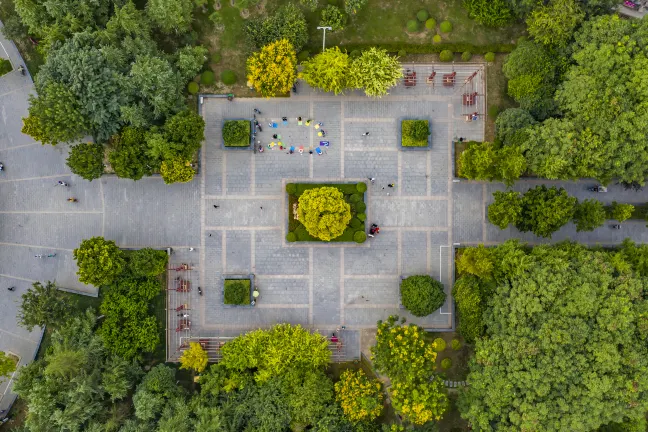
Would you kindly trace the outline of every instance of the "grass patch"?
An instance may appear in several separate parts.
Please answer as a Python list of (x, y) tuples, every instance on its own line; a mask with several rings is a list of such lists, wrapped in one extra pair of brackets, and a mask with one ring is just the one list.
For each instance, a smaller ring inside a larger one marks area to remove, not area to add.
[[(428, 147), (429, 125), (429, 120), (403, 120), (401, 123), (401, 142), (402, 146), (407, 147)], [(415, 132), (414, 131), (418, 128), (424, 129), (428, 131), (428, 135), (426, 135), (425, 139), (421, 139), (415, 136)]]
[[(354, 234), (359, 231), (365, 232), (365, 222), (358, 219), (356, 215), (366, 213), (366, 204), (364, 201), (364, 193), (359, 192), (356, 183), (344, 184), (325, 184), (303, 183), (294, 183), (294, 193), (288, 192), (288, 231), (295, 233), (298, 242), (308, 241), (311, 242), (323, 242), (323, 240), (310, 235), (303, 224), (299, 220), (295, 219), (295, 210), (298, 205), (298, 199), (306, 190), (323, 187), (332, 187), (341, 191), (344, 196), (344, 200), (350, 205), (352, 217), (350, 224), (340, 236), (329, 241), (331, 242), (354, 242)], [(351, 196), (360, 196), (360, 201), (355, 201)]]
[(13, 70), (12, 69), (11, 63), (8, 59), (0, 58), (0, 76), (4, 75), (8, 73)]
[(246, 147), (250, 146), (251, 123), (247, 120), (229, 120), (224, 123), (223, 130), (223, 134), (224, 145), (227, 147)]
[(224, 284), (224, 304), (235, 305), (250, 305), (250, 299), (251, 283), (249, 279), (225, 279)]

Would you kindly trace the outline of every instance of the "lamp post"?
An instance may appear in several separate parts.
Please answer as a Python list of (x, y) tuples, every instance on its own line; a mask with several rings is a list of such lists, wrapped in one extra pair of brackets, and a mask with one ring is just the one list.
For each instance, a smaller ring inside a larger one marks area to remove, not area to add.
[(325, 48), (325, 40), (326, 30), (332, 30), (332, 27), (322, 26), (318, 26), (317, 29), (319, 29), (323, 30), (323, 45), (322, 52), (324, 52)]

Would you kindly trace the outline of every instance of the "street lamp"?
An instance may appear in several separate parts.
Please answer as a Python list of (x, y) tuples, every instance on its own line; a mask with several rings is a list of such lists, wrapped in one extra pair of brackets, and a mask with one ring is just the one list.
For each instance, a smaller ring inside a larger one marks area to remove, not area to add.
[(332, 30), (332, 27), (322, 26), (318, 26), (317, 29), (319, 29), (323, 30), (323, 45), (322, 52), (324, 52), (325, 48), (325, 40), (326, 30)]

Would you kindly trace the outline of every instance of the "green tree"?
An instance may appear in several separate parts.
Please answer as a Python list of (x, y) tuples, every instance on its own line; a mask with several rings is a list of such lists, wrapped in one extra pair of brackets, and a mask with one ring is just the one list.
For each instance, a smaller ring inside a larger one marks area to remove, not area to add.
[(297, 60), (294, 48), (290, 42), (286, 39), (270, 43), (261, 48), (261, 51), (253, 53), (247, 60), (247, 79), (263, 97), (269, 97), (289, 93), (296, 80), (297, 76), (296, 72)]
[(587, 199), (578, 203), (576, 206), (574, 214), (574, 220), (578, 232), (583, 231), (592, 231), (598, 227), (602, 226), (605, 222), (607, 215), (603, 203), (594, 199)]
[(282, 392), (285, 398), (291, 421), (291, 430), (306, 430), (313, 422), (324, 414), (328, 405), (332, 404), (334, 400), (334, 388), (331, 379), (320, 369), (314, 369), (295, 373), (290, 372), (281, 378), (281, 384)]
[(575, 0), (552, 0), (546, 5), (540, 6), (534, 9), (526, 21), (529, 34), (537, 41), (545, 45), (554, 45), (561, 46), (567, 43), (575, 29), (583, 19), (585, 15), (582, 10), (579, 3)]
[(531, 231), (538, 236), (551, 238), (552, 233), (558, 230), (572, 219), (574, 215), (577, 199), (573, 197), (569, 197), (565, 189), (553, 187), (549, 188), (543, 185), (527, 190), (522, 199), (522, 210), (521, 215), (515, 225), (517, 229), (523, 232)]
[(333, 32), (344, 29), (347, 21), (347, 17), (341, 9), (336, 6), (329, 4), (321, 11), (321, 17), (320, 26), (324, 26), (331, 27)]
[(618, 203), (615, 201), (613, 201), (610, 207), (610, 217), (617, 220), (619, 222), (623, 222), (631, 217), (634, 211), (635, 207), (630, 204)]
[(8, 355), (4, 352), (0, 351), (0, 379), (10, 377), (12, 373), (16, 370), (16, 360)]
[(435, 378), (411, 382), (413, 381), (394, 379), (392, 385), (389, 389), (390, 397), (394, 408), (405, 420), (410, 422), (415, 425), (423, 425), (431, 421), (436, 421), (440, 420), (449, 407), (449, 402), (446, 389), (441, 378), (437, 376), (433, 377)]
[(155, 277), (165, 272), (168, 260), (168, 256), (166, 252), (162, 250), (157, 250), (150, 248), (144, 248), (132, 252), (128, 257), (128, 269), (132, 272), (134, 276), (141, 277)]
[(298, 212), (299, 220), (305, 227), (310, 235), (325, 241), (329, 241), (338, 237), (342, 234), (348, 225), (351, 219), (351, 212), (350, 205), (344, 200), (344, 196), (339, 189), (331, 187), (321, 187), (307, 190), (299, 197), (299, 201)]
[(368, 0), (344, 0), (344, 4), (345, 10), (348, 14), (353, 14), (354, 16), (358, 12), (366, 5)]
[(483, 25), (494, 27), (499, 27), (508, 24), (513, 18), (510, 3), (504, 0), (464, 0), (463, 5), (468, 10), (470, 18), (471, 18)]
[(103, 164), (104, 148), (101, 144), (87, 143), (83, 143), (72, 146), (66, 161), (68, 166), (73, 173), (89, 181), (99, 178), (103, 175), (104, 168)]
[(619, 274), (612, 261), (617, 252), (593, 250), (571, 243), (564, 243), (555, 246), (541, 245), (525, 253), (526, 271), (508, 275), (489, 296), (487, 309), (484, 314), (488, 337), (476, 339), (474, 359), (470, 361), (469, 386), (460, 394), (458, 406), (462, 416), (470, 422), (476, 431), (497, 430), (541, 430), (545, 431), (592, 430), (622, 418), (644, 418), (647, 403), (641, 396), (648, 387), (648, 382), (636, 378), (646, 374), (648, 366), (644, 360), (648, 352), (641, 330), (643, 311), (647, 301), (641, 293), (645, 284), (630, 271)]
[(462, 250), (461, 253), (456, 261), (457, 271), (461, 274), (468, 273), (476, 276), (482, 279), (490, 279), (493, 277), (494, 265), (492, 250), (481, 244), (476, 247), (470, 247)]
[(136, 391), (133, 397), (133, 403), (135, 411), (135, 417), (142, 421), (148, 421), (158, 419), (167, 401), (183, 396), (184, 393), (181, 387), (176, 385), (175, 374), (175, 369), (163, 364), (158, 364), (151, 369), (144, 377), (141, 383), (137, 386)]
[(496, 171), (495, 167), (497, 158), (496, 150), (491, 142), (469, 142), (467, 148), (461, 153), (459, 161), (459, 166), (458, 170), (461, 177), (477, 180), (485, 180), (490, 181), (496, 178)]
[(22, 295), (22, 302), (19, 310), (18, 317), (19, 324), (31, 332), (34, 326), (42, 327), (46, 326), (52, 329), (58, 328), (67, 318), (68, 312), (71, 307), (69, 300), (57, 288), (55, 283), (48, 281), (43, 285), (39, 282), (34, 282), (29, 290)]
[(383, 408), (383, 400), (382, 385), (378, 380), (367, 377), (362, 370), (354, 371), (347, 369), (341, 375), (339, 381), (335, 383), (336, 400), (340, 405), (346, 417), (352, 421), (372, 421), (376, 419), (381, 415)]
[(348, 86), (351, 88), (363, 89), (368, 96), (379, 97), (388, 94), (388, 90), (397, 84), (398, 80), (403, 76), (401, 64), (396, 57), (391, 56), (384, 50), (373, 47), (365, 51), (351, 63), (348, 80)]
[(143, 176), (152, 174), (152, 168), (153, 160), (148, 156), (146, 152), (145, 133), (144, 129), (132, 127), (129, 126), (123, 129), (120, 135), (114, 137), (112, 145), (115, 149), (109, 153), (109, 159), (111, 166), (118, 177), (140, 180)]
[(500, 148), (497, 153), (497, 165), (496, 170), (497, 174), (497, 178), (502, 180), (507, 186), (512, 186), (527, 170), (527, 163), (520, 147), (511, 145)]
[(422, 317), (429, 315), (441, 307), (447, 298), (442, 284), (428, 275), (417, 275), (405, 278), (401, 281), (400, 288), (401, 301), (404, 307), (415, 316)]
[(206, 351), (202, 347), (199, 343), (195, 342), (190, 342), (189, 348), (185, 350), (180, 358), (181, 369), (189, 369), (194, 370), (199, 373), (203, 371), (206, 367), (208, 363), (208, 356)]
[(172, 153), (187, 160), (192, 159), (201, 146), (205, 138), (204, 134), (205, 122), (201, 116), (189, 109), (185, 109), (167, 119), (164, 126), (164, 136), (171, 146)]
[(161, 165), (160, 172), (163, 179), (166, 184), (180, 183), (184, 183), (192, 181), (196, 173), (190, 162), (177, 158), (171, 160), (163, 161)]
[(332, 92), (337, 95), (343, 92), (347, 87), (348, 76), (351, 62), (349, 56), (344, 52), (340, 51), (339, 47), (335, 47), (327, 49), (309, 60), (302, 63), (302, 70), (299, 76), (303, 79), (312, 87), (320, 89), (325, 92)]
[(183, 80), (186, 81), (193, 79), (201, 70), (207, 59), (208, 49), (202, 46), (186, 46), (177, 51), (175, 65)]
[(73, 256), (79, 269), (77, 273), (80, 281), (86, 284), (92, 284), (96, 286), (100, 286), (108, 284), (115, 280), (124, 269), (125, 265), (125, 260), (122, 252), (113, 241), (106, 240), (102, 237), (95, 237), (81, 241), (79, 248), (74, 249)]
[(302, 11), (293, 2), (279, 7), (273, 15), (262, 18), (254, 19), (249, 21), (245, 28), (246, 33), (252, 45), (259, 49), (273, 42), (284, 39), (288, 40), (296, 51), (301, 51), (303, 47), (307, 44), (309, 37), (307, 22)]
[(185, 0), (151, 0), (146, 3), (146, 12), (148, 16), (157, 27), (163, 32), (168, 34), (172, 33), (181, 34), (189, 31), (193, 15), (194, 2)]
[(514, 191), (506, 192), (497, 191), (493, 193), (494, 198), (494, 202), (488, 206), (488, 218), (491, 223), (501, 229), (505, 229), (511, 224), (516, 225), (520, 219), (522, 214), (522, 205), (523, 201), (519, 193)]
[(483, 294), (480, 284), (480, 280), (476, 277), (471, 275), (464, 275), (455, 282), (452, 292), (453, 299), (455, 300), (459, 319), (457, 326), (457, 330), (468, 343), (473, 343), (484, 334), (485, 328), (483, 317), (487, 299)]
[(500, 113), (495, 121), (496, 131), (496, 137), (505, 145), (510, 144), (513, 136), (516, 132), (533, 125), (537, 123), (528, 111), (520, 108), (508, 108)]
[(30, 96), (29, 116), (23, 119), (24, 123), (22, 132), (30, 136), (43, 144), (50, 144), (55, 145), (61, 142), (69, 142), (82, 137), (88, 130), (86, 120), (82, 114), (80, 104), (70, 89), (59, 83), (52, 82), (44, 87), (43, 92), (36, 97)]

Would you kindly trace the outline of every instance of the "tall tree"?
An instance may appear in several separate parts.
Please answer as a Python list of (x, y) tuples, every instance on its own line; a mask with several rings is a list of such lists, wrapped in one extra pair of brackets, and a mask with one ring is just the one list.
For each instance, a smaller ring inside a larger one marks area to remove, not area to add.
[(388, 94), (388, 90), (397, 84), (398, 80), (403, 76), (401, 64), (396, 57), (391, 56), (384, 50), (373, 47), (360, 54), (362, 55), (353, 61), (349, 73), (349, 87), (359, 89), (363, 89), (368, 96), (379, 97)]
[(208, 362), (208, 356), (206, 351), (202, 347), (199, 343), (195, 342), (190, 342), (189, 348), (185, 350), (180, 358), (181, 369), (187, 369), (194, 370), (199, 373), (203, 371), (206, 367)]
[(598, 227), (602, 226), (607, 218), (605, 207), (600, 201), (593, 199), (586, 199), (576, 205), (574, 216), (574, 221), (576, 225), (577, 231), (592, 231)]
[(551, 238), (552, 233), (556, 231), (569, 222), (574, 215), (577, 199), (569, 196), (564, 188), (551, 187), (551, 188), (541, 185), (527, 191), (523, 196), (521, 216), (515, 225), (517, 229), (523, 232), (531, 231), (538, 236)]
[(289, 93), (296, 80), (296, 69), (297, 61), (294, 47), (286, 38), (275, 42), (272, 42), (265, 46), (258, 52), (253, 53), (247, 60), (247, 76), (248, 80), (261, 95), (265, 97), (269, 97)]
[(31, 332), (35, 326), (44, 327), (46, 326), (52, 329), (59, 328), (67, 319), (71, 304), (67, 297), (64, 296), (62, 292), (58, 290), (54, 282), (48, 281), (44, 285), (39, 282), (35, 282), (27, 292), (22, 295), (22, 301), (18, 315), (19, 324)]
[(351, 62), (347, 53), (340, 51), (339, 47), (336, 47), (327, 49), (309, 60), (302, 63), (302, 70), (300, 75), (310, 86), (326, 92), (332, 92), (337, 95), (343, 92), (347, 87), (348, 76)]
[(522, 212), (522, 199), (519, 193), (514, 191), (505, 192), (499, 191), (493, 192), (494, 202), (488, 206), (488, 218), (490, 222), (501, 229), (505, 229), (511, 224), (515, 225), (520, 219)]
[(125, 263), (123, 253), (117, 246), (114, 241), (108, 241), (101, 237), (95, 237), (81, 241), (79, 248), (74, 249), (73, 256), (78, 267), (79, 280), (84, 283), (99, 286), (108, 284), (115, 280), (121, 273), (124, 269)]
[(103, 145), (94, 143), (84, 143), (72, 146), (66, 161), (68, 166), (73, 173), (89, 181), (99, 178), (103, 175), (104, 169), (103, 161), (104, 157), (104, 149)]
[(193, 16), (194, 0), (149, 0), (146, 5), (146, 10), (147, 14), (154, 24), (164, 33), (172, 33), (181, 34), (189, 31)]
[(561, 46), (566, 44), (571, 37), (575, 29), (583, 19), (585, 14), (576, 0), (551, 0), (549, 4), (540, 6), (534, 9), (527, 20), (527, 29), (530, 35), (537, 41), (545, 45)]

